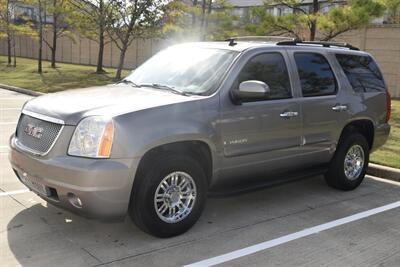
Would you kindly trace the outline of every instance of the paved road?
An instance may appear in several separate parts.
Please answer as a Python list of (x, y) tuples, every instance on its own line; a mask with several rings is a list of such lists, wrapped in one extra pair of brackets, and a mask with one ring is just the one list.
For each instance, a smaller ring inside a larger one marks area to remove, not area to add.
[[(400, 266), (400, 208), (392, 208), (367, 217), (339, 225), (337, 220), (392, 203), (397, 203), (400, 199), (400, 183), (388, 182), (370, 177), (356, 190), (351, 192), (336, 191), (326, 186), (322, 177), (311, 177), (304, 180), (240, 195), (209, 199), (205, 212), (193, 229), (181, 236), (169, 239), (157, 239), (143, 233), (134, 226), (129, 219), (121, 223), (103, 223), (87, 220), (47, 204), (33, 193), (25, 191), (23, 186), (14, 175), (7, 160), (7, 139), (14, 130), (21, 106), (30, 97), (7, 91), (0, 91), (0, 266), (147, 266), (180, 266), (197, 262), (232, 252), (233, 258), (222, 257), (221, 266), (377, 266)], [(275, 241), (267, 242), (280, 237), (282, 242), (278, 245), (239, 257), (238, 250), (257, 244), (275, 244)], [(299, 237), (298, 232), (311, 227), (320, 226), (332, 221), (330, 229)]]

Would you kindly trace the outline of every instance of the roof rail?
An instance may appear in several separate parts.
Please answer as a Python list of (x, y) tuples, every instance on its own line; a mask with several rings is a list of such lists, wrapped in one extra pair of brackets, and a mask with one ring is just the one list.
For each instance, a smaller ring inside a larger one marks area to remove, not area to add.
[(239, 36), (235, 37), (232, 37), (232, 39), (241, 40), (248, 40), (261, 41), (266, 40), (264, 41), (279, 40), (286, 40), (295, 41), (296, 39), (291, 37), (279, 36)]
[(280, 40), (292, 41), (292, 42), (296, 41), (296, 39), (291, 37), (277, 36), (235, 36), (237, 37), (232, 37), (224, 41), (228, 41), (230, 46), (233, 46), (237, 44), (236, 41), (251, 41), (268, 42)]
[(302, 45), (319, 45), (323, 47), (333, 47), (346, 48), (350, 50), (354, 50), (359, 51), (360, 49), (351, 45), (352, 44), (347, 43), (335, 42), (315, 41), (308, 41), (294, 40), (292, 41), (282, 41), (277, 43), (277, 45), (287, 45), (291, 46)]

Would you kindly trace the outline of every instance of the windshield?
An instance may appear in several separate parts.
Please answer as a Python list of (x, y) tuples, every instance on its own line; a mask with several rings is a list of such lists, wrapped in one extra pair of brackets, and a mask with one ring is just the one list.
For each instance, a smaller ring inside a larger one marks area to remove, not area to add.
[(237, 52), (227, 50), (204, 48), (190, 46), (175, 46), (160, 52), (151, 58), (128, 76), (125, 80), (133, 83), (139, 86), (152, 85), (161, 85), (176, 89), (182, 92), (192, 94), (204, 94), (217, 88), (223, 76), (237, 54)]

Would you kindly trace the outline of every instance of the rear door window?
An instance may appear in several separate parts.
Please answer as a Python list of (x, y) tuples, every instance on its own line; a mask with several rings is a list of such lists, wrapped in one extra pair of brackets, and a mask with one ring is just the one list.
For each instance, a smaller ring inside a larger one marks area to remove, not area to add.
[(337, 89), (337, 85), (336, 81), (335, 76), (327, 60), (323, 55), (315, 53), (310, 53), (296, 53), (294, 55), (300, 80), (303, 97), (310, 97), (317, 96), (332, 95), (336, 93)]
[(336, 57), (343, 70), (347, 77), (354, 91), (359, 92), (381, 92), (387, 90), (381, 73), (377, 65), (374, 61), (370, 56), (349, 55), (343, 54), (337, 54)]

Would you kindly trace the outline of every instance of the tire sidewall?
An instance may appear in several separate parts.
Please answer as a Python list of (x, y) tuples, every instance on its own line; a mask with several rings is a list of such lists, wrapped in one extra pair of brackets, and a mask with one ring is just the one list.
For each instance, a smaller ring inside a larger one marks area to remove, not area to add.
[[(141, 178), (140, 187), (135, 191), (134, 206), (136, 207), (135, 212), (140, 212), (141, 219), (148, 232), (159, 237), (168, 237), (177, 235), (185, 232), (193, 226), (199, 218), (204, 207), (206, 198), (207, 182), (204, 172), (200, 164), (190, 156), (168, 155), (163, 155), (158, 158)], [(177, 171), (185, 172), (191, 176), (196, 186), (196, 199), (192, 210), (188, 216), (182, 220), (176, 223), (168, 223), (164, 221), (158, 216), (154, 206), (154, 195), (161, 181), (168, 175)]]
[[(369, 161), (369, 146), (364, 136), (360, 134), (356, 133), (352, 133), (346, 138), (340, 146), (337, 152), (336, 163), (336, 167), (339, 171), (335, 174), (338, 175), (338, 181), (341, 187), (346, 190), (351, 190), (359, 186), (364, 179)], [(356, 179), (350, 180), (345, 174), (344, 165), (345, 167), (345, 159), (346, 155), (350, 148), (355, 145), (358, 145), (362, 147), (364, 154), (364, 161), (362, 171)]]

